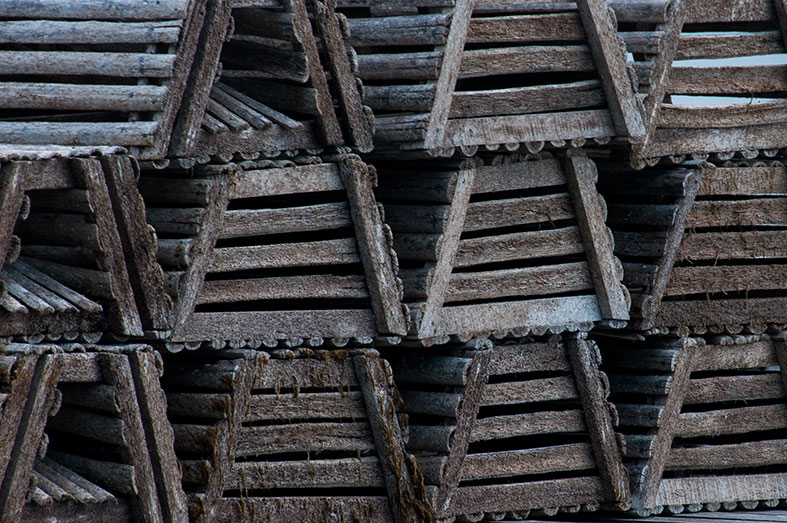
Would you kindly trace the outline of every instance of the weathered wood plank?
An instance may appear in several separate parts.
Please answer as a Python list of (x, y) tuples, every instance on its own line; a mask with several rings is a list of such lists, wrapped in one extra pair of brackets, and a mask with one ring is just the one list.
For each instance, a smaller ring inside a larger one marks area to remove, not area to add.
[(231, 199), (264, 197), (298, 193), (308, 193), (328, 191), (343, 191), (344, 186), (338, 172), (338, 167), (334, 164), (321, 163), (321, 164), (257, 170), (243, 170), (238, 176), (230, 191)]
[(672, 129), (660, 128), (655, 130), (646, 152), (648, 157), (708, 152), (716, 152), (780, 148), (783, 143), (783, 136), (780, 131), (784, 126), (780, 123), (754, 126), (723, 128), (684, 129)]
[(0, 125), (0, 138), (4, 143), (17, 144), (46, 145), (50, 144), (97, 145), (149, 146), (153, 144), (153, 136), (159, 128), (158, 122), (141, 121), (131, 122), (54, 122), (2, 121)]
[(701, 355), (695, 364), (694, 370), (729, 370), (768, 367), (778, 365), (772, 342), (767, 341), (761, 341), (740, 345), (727, 346), (721, 345), (707, 345), (695, 348), (694, 351)]
[[(495, 346), (490, 367), (490, 375), (501, 375), (527, 372), (558, 371), (570, 371), (571, 367), (563, 345), (559, 340), (545, 343), (505, 344)], [(488, 385), (494, 391), (495, 385)]]
[(715, 436), (729, 434), (741, 434), (757, 430), (772, 430), (783, 429), (787, 424), (787, 405), (765, 405), (764, 406), (744, 407), (704, 412), (690, 412), (680, 414), (679, 424), (676, 435), (686, 438), (708, 436)]
[(516, 233), (460, 240), (453, 267), (461, 267), (506, 261), (532, 259), (541, 257), (570, 255), (583, 253), (585, 249), (579, 231), (578, 227), (572, 226), (550, 230)]
[(322, 521), (329, 520), (335, 513), (340, 518), (348, 520), (359, 515), (385, 523), (395, 523), (391, 513), (388, 498), (381, 496), (288, 496), (284, 497), (263, 497), (223, 498), (218, 501), (216, 507), (217, 521), (224, 523), (245, 520), (251, 523), (288, 523), (302, 520)]
[(694, 325), (716, 325), (750, 323), (787, 323), (787, 298), (750, 298), (742, 299), (708, 300), (706, 299), (670, 301), (661, 301), (656, 319), (656, 324), (674, 326), (689, 324)]
[(474, 202), (469, 204), (464, 225), (464, 231), (473, 231), (543, 222), (551, 222), (575, 218), (575, 212), (574, 205), (567, 193), (549, 195), (524, 198), (515, 198)]
[(534, 73), (550, 73), (572, 71), (587, 71), (594, 70), (594, 63), (591, 51), (586, 45), (566, 45), (564, 46), (537, 46), (509, 47), (486, 49), (464, 50), (462, 58), (459, 78), (470, 78), (509, 74)]
[(739, 259), (746, 260), (768, 258), (782, 258), (787, 257), (787, 231), (759, 231), (723, 232), (689, 232), (685, 233), (678, 249), (677, 257), (679, 261), (720, 260), (734, 260)]
[(226, 477), (225, 489), (234, 490), (246, 490), (272, 488), (280, 489), (297, 488), (319, 489), (324, 488), (367, 488), (384, 486), (383, 477), (379, 459), (375, 457), (358, 457), (360, 458), (314, 459), (302, 461), (272, 461), (235, 463), (232, 470)]
[(337, 423), (324, 422), (320, 423), (296, 423), (280, 425), (240, 427), (235, 455), (239, 457), (295, 452), (342, 451), (361, 452), (372, 451), (376, 449), (369, 422), (357, 422)]
[(36, 51), (1, 51), (0, 56), (0, 74), (11, 75), (37, 74), (42, 75), (71, 75), (102, 76), (128, 78), (168, 78), (172, 76), (175, 55), (165, 54), (123, 53), (94, 53), (59, 51), (40, 52)]
[(728, 106), (680, 106), (669, 104), (662, 104), (659, 116), (659, 126), (668, 128), (685, 129), (725, 128), (767, 124), (772, 123), (782, 123), (787, 121), (787, 101), (780, 100), (771, 102), (727, 105)]
[(484, 388), (481, 402), (481, 406), (507, 405), (532, 402), (569, 400), (578, 398), (576, 387), (572, 378), (568, 377), (535, 379), (526, 381), (489, 384)]
[(215, 249), (210, 257), (209, 271), (214, 272), (226, 272), (259, 268), (299, 267), (322, 265), (352, 264), (361, 262), (355, 238), (284, 244), (276, 244), (242, 247), (227, 247)]
[(658, 505), (705, 503), (716, 503), (726, 501), (735, 501), (755, 499), (780, 499), (787, 496), (787, 475), (775, 473), (773, 474), (756, 474), (685, 478), (670, 478), (662, 480), (658, 490), (658, 494), (654, 501)]
[(785, 392), (780, 376), (776, 373), (770, 373), (759, 375), (721, 376), (709, 378), (696, 378), (691, 380), (684, 402), (686, 404), (727, 402), (728, 401), (742, 401), (766, 399), (776, 399), (785, 397)]
[(780, 265), (733, 265), (729, 266), (699, 266), (673, 267), (670, 281), (663, 296), (672, 296), (703, 293), (712, 293), (755, 290), (784, 287), (781, 282), (787, 281), (787, 267)]
[(775, 54), (784, 53), (784, 45), (779, 31), (733, 32), (727, 32), (713, 33), (709, 32), (687, 33), (682, 34), (676, 56), (676, 60), (693, 59), (706, 59)]
[[(305, 419), (344, 418), (359, 419), (366, 416), (366, 410), (360, 392), (354, 391), (342, 392), (301, 392), (297, 395), (291, 394), (272, 395), (264, 394), (255, 394), (250, 398), (248, 411), (243, 419), (248, 422), (253, 421), (290, 419)], [(291, 387), (292, 383), (277, 383), (278, 388)], [(265, 378), (260, 385), (271, 385), (272, 379)], [(330, 386), (341, 384), (338, 379)], [(302, 378), (296, 378), (297, 382), (302, 383)]]
[(6, 7), (6, 13), (9, 18), (71, 19), (89, 19), (104, 20), (127, 19), (135, 20), (158, 19), (176, 19), (185, 17), (187, 8), (187, 0), (173, 0), (164, 2), (152, 0), (121, 0), (115, 1), (109, 7), (103, 0), (41, 0), (33, 2), (21, 0), (11, 0)]
[(782, 164), (768, 167), (717, 167), (709, 165), (702, 167), (703, 176), (697, 195), (778, 195), (787, 194), (787, 169)]
[(480, 194), (538, 188), (552, 186), (566, 185), (566, 177), (559, 159), (546, 159), (537, 161), (523, 161), (500, 165), (488, 165), (479, 167), (473, 185), (473, 194)]
[(543, 474), (553, 472), (589, 469), (596, 467), (591, 446), (587, 443), (575, 443), (548, 447), (496, 452), (472, 454), (465, 456), (462, 473), (462, 479), (466, 481), (532, 474)]
[(163, 86), (147, 85), (89, 85), (83, 84), (49, 83), (3, 82), (0, 86), (0, 102), (5, 109), (41, 109), (66, 110), (159, 111), (164, 104), (167, 88)]
[(219, 238), (233, 238), (274, 234), (286, 234), (352, 226), (350, 211), (346, 202), (337, 202), (296, 207), (268, 209), (242, 209), (225, 211), (221, 230), (219, 234)]
[(31, 172), (31, 164), (27, 162), (13, 162), (2, 167), (2, 180), (0, 184), (0, 232), (0, 269), (5, 264), (12, 245), (13, 230), (19, 214), (24, 198), (25, 183)]
[(576, 41), (585, 39), (585, 32), (581, 20), (577, 13), (556, 13), (550, 14), (495, 16), (476, 18), (471, 19), (468, 30), (467, 43), (516, 43), (546, 41)]
[(211, 280), (204, 282), (197, 297), (196, 304), (213, 303), (229, 303), (260, 300), (289, 299), (369, 299), (369, 294), (365, 278), (360, 276), (306, 275), (308, 276), (293, 276), (258, 278), (248, 278), (229, 280)]
[(508, 438), (518, 436), (540, 434), (550, 434), (570, 432), (584, 432), (586, 427), (581, 410), (567, 410), (565, 411), (547, 411), (525, 414), (488, 417), (476, 420), (471, 436), (471, 442)]

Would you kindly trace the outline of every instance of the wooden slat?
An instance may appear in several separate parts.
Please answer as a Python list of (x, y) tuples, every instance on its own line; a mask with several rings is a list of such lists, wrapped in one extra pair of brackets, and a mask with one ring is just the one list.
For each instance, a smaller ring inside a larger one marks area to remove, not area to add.
[(466, 301), (488, 299), (495, 299), (499, 297), (534, 296), (575, 292), (594, 288), (590, 270), (586, 261), (562, 264), (490, 271), (452, 273), (445, 302)]
[(703, 177), (697, 194), (702, 196), (709, 195), (787, 195), (787, 168), (781, 164), (768, 167), (711, 167), (703, 168)]
[(505, 42), (516, 43), (544, 41), (557, 41), (561, 40), (574, 41), (583, 40), (586, 36), (578, 13), (556, 13), (554, 14), (520, 15), (506, 16), (494, 16), (471, 19), (468, 30), (467, 43), (501, 43)]
[(588, 46), (574, 45), (565, 46), (531, 46), (468, 50), (464, 51), (461, 64), (460, 78), (470, 78), (509, 74), (534, 73), (549, 73), (575, 71), (590, 71), (595, 69), (592, 55)]
[(749, 297), (745, 299), (709, 300), (704, 298), (696, 300), (662, 301), (656, 319), (656, 324), (673, 326), (684, 325), (716, 325), (748, 323), (787, 323), (787, 298), (780, 297), (774, 298), (753, 298)]
[(530, 474), (543, 474), (553, 472), (591, 469), (595, 467), (591, 446), (587, 443), (578, 443), (549, 447), (488, 453), (470, 454), (465, 457), (463, 468), (462, 479), (466, 481)]
[(733, 434), (742, 434), (759, 430), (777, 430), (787, 428), (787, 405), (764, 405), (766, 406), (744, 407), (705, 412), (681, 413), (677, 435), (685, 438)]
[(655, 157), (669, 155), (678, 155), (699, 152), (717, 152), (760, 149), (769, 149), (782, 147), (783, 141), (783, 136), (780, 131), (785, 127), (782, 123), (753, 126), (724, 128), (684, 129), (668, 129), (662, 128), (656, 129), (646, 151), (647, 157)]
[(339, 191), (344, 189), (336, 164), (317, 164), (303, 166), (256, 170), (246, 170), (239, 174), (232, 187), (230, 193), (231, 198), (251, 198), (299, 193), (307, 193), (327, 191)]
[(577, 392), (572, 377), (556, 377), (530, 380), (526, 381), (488, 384), (483, 390), (481, 406), (506, 405), (533, 402), (570, 400), (577, 398)]
[(272, 487), (277, 489), (298, 488), (318, 489), (323, 488), (366, 488), (383, 486), (383, 478), (378, 457), (361, 457), (362, 458), (320, 459), (313, 459), (301, 461), (272, 461), (235, 463), (232, 470), (225, 479), (225, 489), (236, 490), (234, 489), (246, 490)]
[(33, 2), (24, 0), (12, 0), (4, 7), (6, 16), (10, 18), (71, 19), (89, 19), (104, 20), (127, 19), (135, 20), (156, 19), (173, 19), (184, 18), (186, 14), (187, 0), (156, 1), (152, 0), (114, 0), (110, 7), (103, 0), (41, 0)]
[(118, 122), (19, 122), (5, 121), (0, 123), (0, 139), (3, 143), (43, 145), (52, 144), (148, 146), (153, 144), (153, 136), (158, 129), (159, 125), (156, 121)]
[(351, 264), (360, 262), (357, 245), (354, 239), (346, 239), (284, 244), (276, 244), (257, 246), (220, 248), (213, 251), (209, 268), (210, 272), (223, 272), (261, 268), (300, 267), (323, 265)]
[(787, 267), (780, 265), (732, 265), (728, 266), (698, 266), (674, 267), (664, 296), (671, 296), (702, 293), (712, 293), (755, 290), (762, 289), (784, 288), (787, 281)]
[(348, 21), (350, 37), (347, 44), (360, 47), (377, 46), (438, 45), (445, 44), (448, 34), (448, 25), (450, 21), (450, 17), (443, 14), (426, 14), (413, 16), (398, 16), (367, 18), (350, 18)]
[(121, 53), (96, 53), (53, 51), (42, 52), (38, 51), (1, 51), (0, 56), (0, 75), (23, 75), (27, 74), (48, 75), (75, 75), (141, 78), (167, 78), (172, 76), (175, 55), (165, 54)]
[(358, 422), (336, 423), (322, 422), (324, 423), (295, 423), (280, 425), (245, 427), (240, 428), (236, 450), (237, 457), (294, 452), (340, 451), (355, 452), (363, 452), (376, 450), (368, 422)]
[[(550, 256), (560, 256), (584, 253), (584, 247), (577, 227), (572, 226), (558, 229), (508, 234), (461, 240), (454, 263), (454, 267), (461, 267), (506, 261), (531, 259)], [(401, 250), (397, 249), (398, 254), (402, 256)]]
[(743, 231), (741, 232), (710, 232), (704, 233), (690, 232), (683, 235), (678, 251), (678, 260), (696, 261), (701, 260), (729, 260), (740, 259), (747, 260), (765, 258), (787, 258), (787, 231)]
[(473, 186), (473, 194), (479, 194), (528, 189), (564, 185), (567, 180), (561, 164), (558, 159), (546, 159), (538, 161), (526, 161), (500, 165), (491, 165), (478, 167)]
[(290, 299), (358, 299), (369, 298), (369, 294), (364, 276), (356, 276), (310, 275), (261, 278), (250, 278), (230, 280), (212, 280), (204, 282), (197, 297), (197, 304), (212, 303), (228, 303), (259, 300)]
[[(569, 371), (571, 367), (562, 343), (556, 342), (540, 343), (512, 344), (499, 345), (495, 347), (490, 367), (490, 375), (499, 375), (529, 372), (558, 371)], [(494, 390), (494, 385), (488, 385)]]
[(566, 411), (546, 411), (527, 414), (496, 416), (476, 420), (471, 436), (471, 441), (475, 442), (507, 438), (526, 435), (583, 432), (587, 429), (580, 410), (568, 410)]
[[(320, 359), (312, 359), (276, 360), (271, 360), (266, 363), (264, 371), (255, 378), (254, 389), (268, 389), (279, 390), (287, 388), (305, 389), (310, 388), (331, 389), (336, 388), (341, 392), (348, 387), (356, 387), (358, 384), (351, 361), (339, 359), (328, 359), (324, 361)], [(256, 400), (252, 397), (250, 405), (254, 405)]]
[(723, 376), (707, 378), (696, 378), (691, 380), (684, 400), (684, 404), (725, 402), (730, 401), (740, 401), (785, 398), (785, 391), (780, 377), (776, 372), (759, 375)]
[(669, 104), (663, 104), (659, 115), (659, 126), (669, 128), (703, 129), (712, 128), (723, 128), (774, 123), (782, 123), (787, 121), (787, 101), (779, 100), (770, 102), (745, 104), (738, 103), (724, 106), (681, 106)]
[(282, 337), (301, 337), (308, 338), (313, 336), (342, 338), (367, 337), (378, 335), (372, 310), (355, 310), (241, 311), (237, 312), (193, 313), (184, 324), (182, 330), (177, 336), (173, 336), (173, 341), (204, 341), (214, 339), (233, 339), (268, 338), (273, 334), (283, 333)]
[(688, 6), (686, 23), (744, 22), (761, 21), (769, 21), (775, 19), (775, 14), (772, 1), (766, 0), (749, 0), (742, 4), (732, 4), (718, 3), (713, 0), (698, 0)]
[(577, 297), (547, 298), (513, 302), (490, 303), (481, 305), (472, 305), (445, 307), (441, 312), (437, 333), (455, 333), (488, 332), (492, 330), (502, 330), (525, 326), (540, 326), (563, 325), (567, 323), (597, 321), (601, 319), (596, 296), (579, 296)]
[(293, 521), (326, 521), (335, 515), (348, 521), (359, 514), (372, 514), (382, 523), (396, 523), (390, 512), (389, 501), (386, 496), (366, 496), (350, 495), (348, 496), (304, 496), (221, 498), (217, 500), (216, 509), (217, 519), (223, 523), (245, 520), (251, 523), (287, 523)]
[(103, 85), (47, 83), (2, 82), (0, 86), (0, 106), (9, 109), (93, 110), (132, 111), (161, 111), (167, 91), (165, 86), (147, 85)]
[(346, 202), (338, 202), (297, 207), (292, 207), (277, 209), (245, 209), (225, 211), (221, 230), (219, 234), (219, 238), (232, 238), (273, 234), (281, 234), (314, 231), (328, 229), (350, 227), (352, 223), (348, 206)]
[(0, 22), (0, 42), (6, 43), (29, 44), (45, 43), (52, 44), (156, 44), (163, 43), (172, 44), (177, 43), (181, 25), (181, 21), (165, 22), (110, 22), (88, 21), (56, 21), (20, 20)]
[(729, 370), (768, 367), (778, 365), (773, 345), (770, 341), (761, 341), (740, 345), (727, 346), (721, 345), (707, 345), (696, 348), (695, 352), (702, 355), (697, 360), (693, 369), (697, 371), (708, 370)]
[(673, 94), (694, 94), (701, 95), (724, 94), (750, 96), (755, 93), (759, 93), (787, 91), (787, 80), (783, 76), (784, 66), (778, 65), (754, 65), (750, 66), (692, 67), (674, 67), (671, 72), (668, 87), (669, 92)]
[(474, 231), (494, 228), (570, 219), (575, 218), (575, 213), (573, 203), (567, 193), (562, 193), (543, 196), (494, 200), (470, 203), (464, 226), (464, 231)]
[(676, 60), (691, 59), (706, 59), (775, 54), (785, 53), (784, 46), (780, 32), (776, 31), (738, 32), (730, 31), (714, 33), (709, 32), (685, 33), (680, 36), (680, 43), (676, 56)]
[(776, 473), (771, 474), (756, 474), (687, 478), (670, 478), (662, 480), (655, 501), (658, 505), (704, 503), (714, 503), (720, 500), (781, 499), (787, 496), (787, 475)]
[(256, 394), (251, 397), (244, 421), (254, 421), (290, 419), (311, 419), (342, 418), (363, 419), (366, 415), (366, 410), (360, 393), (355, 391), (347, 392), (301, 392), (297, 395), (291, 394), (274, 395), (270, 394)]

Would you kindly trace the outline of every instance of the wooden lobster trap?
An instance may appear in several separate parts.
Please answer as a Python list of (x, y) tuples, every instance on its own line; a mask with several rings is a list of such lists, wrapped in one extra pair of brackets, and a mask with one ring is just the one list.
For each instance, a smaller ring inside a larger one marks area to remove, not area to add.
[(554, 515), (559, 511), (597, 510), (600, 505), (628, 508), (628, 481), (624, 471), (613, 426), (614, 410), (608, 402), (605, 380), (599, 370), (599, 358), (594, 344), (576, 336), (564, 340), (559, 336), (495, 343), (484, 341), (445, 347), (428, 354), (421, 349), (408, 353), (398, 347), (391, 355), (395, 378), (410, 422), (406, 447), (418, 460), (438, 521), (498, 519), (526, 519), (530, 513)]
[(0, 275), (3, 285), (1, 335), (46, 335), (51, 339), (74, 339), (80, 333), (96, 333), (108, 329), (122, 335), (142, 335), (145, 330), (163, 329), (167, 320), (168, 304), (156, 299), (163, 298), (163, 274), (153, 258), (153, 240), (149, 234), (137, 189), (133, 160), (125, 156), (83, 157), (29, 161), (10, 161), (3, 165), (0, 209), (0, 258), (4, 263)]
[[(62, 521), (187, 521), (186, 500), (180, 485), (180, 473), (174, 452), (172, 428), (166, 423), (164, 397), (158, 381), (162, 367), (160, 358), (146, 346), (100, 346), (71, 343), (56, 346), (12, 344), (3, 347), (3, 363), (15, 358), (14, 384), (24, 388), (22, 401), (12, 395), (4, 404), (3, 430), (8, 431), (1, 460), (4, 472), (0, 493), (0, 520), (5, 521), (41, 521), (47, 519)], [(14, 419), (14, 408), (25, 413), (20, 419)]]
[(784, 438), (787, 416), (785, 397), (787, 350), (785, 334), (771, 335), (725, 335), (702, 338), (634, 337), (627, 338), (598, 337), (612, 392), (611, 399), (617, 408), (626, 443), (626, 464), (632, 483), (633, 509), (641, 515), (661, 512), (663, 508), (673, 512), (743, 508), (776, 507), (787, 495), (787, 449)]
[(24, 0), (5, 6), (0, 34), (3, 50), (0, 54), (0, 143), (22, 146), (124, 146), (140, 157), (162, 157), (165, 153), (189, 68), (195, 51), (197, 32), (191, 26), (201, 24), (199, 3), (186, 0), (149, 1), (119, 0), (103, 4), (82, 2), (75, 0)]
[(787, 170), (780, 161), (762, 162), (730, 162), (721, 167), (706, 163), (659, 167), (636, 173), (624, 170), (602, 175), (601, 189), (610, 203), (609, 226), (615, 231), (616, 253), (624, 262), (624, 281), (633, 296), (632, 326), (639, 329), (662, 328), (679, 329), (685, 336), (687, 327), (701, 335), (709, 328), (716, 333), (725, 330), (736, 335), (745, 327), (749, 332), (763, 333), (769, 325), (778, 327), (787, 323), (785, 308), (787, 269), (784, 264), (787, 215), (786, 189)]
[(197, 167), (194, 178), (182, 178), (189, 174), (178, 170), (144, 173), (140, 187), (147, 203), (148, 221), (158, 231), (159, 259), (169, 277), (176, 304), (172, 342), (232, 341), (234, 346), (276, 346), (279, 340), (301, 340), (319, 346), (325, 338), (358, 341), (407, 333), (389, 232), (385, 228), (373, 194), (374, 172), (356, 156), (347, 155), (329, 163), (314, 157), (303, 157), (290, 161), (252, 161), (226, 166)]
[(362, 106), (360, 88), (345, 46), (345, 31), (330, 2), (297, 0), (254, 1), (210, 0), (200, 38), (200, 53), (195, 62), (175, 129), (170, 154), (174, 156), (218, 155), (223, 157), (238, 153), (247, 158), (261, 154), (266, 157), (276, 157), (282, 152), (302, 149), (313, 150), (345, 144), (367, 151), (371, 148), (373, 122), (370, 110)]
[(644, 135), (641, 111), (626, 68), (625, 54), (618, 42), (613, 19), (603, 2), (589, 1), (532, 4), (476, 2), (472, 0), (392, 2), (339, 2), (339, 8), (348, 18), (351, 41), (358, 56), (359, 77), (364, 81), (364, 100), (375, 112), (376, 143), (448, 153), (456, 146), (471, 155), (479, 145), (516, 147), (525, 142), (530, 150), (539, 150), (545, 142), (581, 144), (591, 138), (605, 143), (613, 135), (636, 141)]
[[(728, 2), (713, 0), (691, 2), (674, 0), (670, 2), (654, 2), (650, 19), (635, 17), (620, 26), (619, 30), (635, 60), (641, 95), (645, 96), (647, 135), (644, 143), (633, 147), (633, 162), (638, 165), (651, 164), (666, 156), (705, 155), (713, 152), (730, 159), (736, 152), (747, 158), (753, 158), (760, 154), (769, 158), (787, 144), (781, 131), (786, 118), (785, 47), (787, 12), (782, 2), (765, 0), (747, 2), (739, 8)], [(639, 7), (641, 2), (621, 1), (614, 4), (620, 14)]]
[(165, 381), (169, 418), (175, 433), (175, 445), (183, 470), (183, 483), (189, 498), (191, 521), (258, 521), (263, 522), (320, 521), (407, 522), (428, 519), (423, 494), (413, 480), (414, 466), (405, 452), (400, 425), (396, 415), (390, 369), (374, 350), (367, 349), (324, 351), (301, 350), (274, 350), (271, 355), (260, 351), (201, 351), (167, 357)]
[(425, 339), (458, 335), (465, 340), (494, 332), (496, 336), (526, 335), (531, 329), (538, 334), (591, 328), (593, 322), (607, 320), (620, 327), (628, 317), (628, 296), (621, 283), (620, 263), (612, 255), (612, 237), (605, 225), (606, 209), (595, 188), (596, 166), (581, 152), (573, 151), (563, 158), (526, 159), (517, 154), (464, 162), (434, 161), (411, 164), (388, 162), (380, 170), (380, 186), (376, 194), (385, 207), (386, 222), (392, 229), (404, 287), (404, 300), (411, 311), (412, 335)]

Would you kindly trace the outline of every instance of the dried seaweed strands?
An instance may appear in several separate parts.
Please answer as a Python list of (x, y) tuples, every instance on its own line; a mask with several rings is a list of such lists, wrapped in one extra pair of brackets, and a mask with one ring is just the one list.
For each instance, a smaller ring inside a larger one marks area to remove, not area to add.
[(451, 520), (458, 516), (475, 521), (485, 518), (525, 519), (531, 510), (553, 515), (561, 509), (571, 512), (598, 509), (601, 502), (628, 507), (628, 486), (616, 441), (603, 378), (598, 372), (598, 358), (593, 345), (581, 339), (561, 341), (560, 337), (495, 344), (474, 342), (470, 345), (449, 347), (427, 354), (422, 351), (392, 355), (396, 383), (402, 394), (410, 422), (408, 448), (418, 459), (439, 520)]
[(328, 518), (330, 513), (350, 515), (362, 521), (411, 521), (419, 502), (409, 476), (411, 470), (403, 451), (399, 428), (390, 394), (391, 380), (383, 361), (372, 351), (303, 351), (269, 354), (251, 351), (191, 352), (188, 357), (169, 356), (165, 377), (170, 417), (175, 423), (176, 447), (183, 456), (184, 484), (193, 501), (192, 517), (199, 521), (213, 517), (222, 521), (245, 517), (253, 521), (287, 521)]
[[(138, 345), (116, 346), (99, 346), (74, 343), (48, 346), (24, 345), (5, 346), (5, 350), (15, 354), (24, 354), (31, 362), (32, 377), (24, 407), (26, 417), (8, 446), (11, 457), (0, 490), (0, 505), (5, 521), (13, 514), (25, 521), (39, 521), (46, 516), (64, 520), (86, 517), (104, 519), (147, 521), (186, 521), (185, 499), (179, 485), (180, 477), (173, 450), (171, 428), (165, 424), (163, 396), (159, 383), (161, 363), (149, 347)], [(20, 368), (18, 372), (21, 380), (27, 372)]]
[(142, 157), (161, 157), (165, 152), (187, 71), (196, 48), (196, 34), (191, 28), (191, 18), (205, 12), (185, 0), (137, 3), (126, 1), (109, 4), (20, 0), (12, 3), (3, 14), (13, 20), (4, 22), (0, 37), (5, 49), (0, 54), (0, 73), (3, 77), (0, 100), (4, 120), (0, 125), (0, 143), (48, 146), (125, 146)]
[(179, 116), (170, 153), (177, 155), (247, 153), (262, 151), (265, 156), (276, 157), (283, 151), (303, 149), (316, 150), (324, 146), (336, 146), (345, 142), (366, 151), (371, 148), (371, 118), (369, 109), (362, 106), (360, 92), (344, 41), (345, 37), (338, 18), (330, 3), (289, 0), (273, 7), (263, 5), (233, 8), (231, 1), (210, 0), (200, 43), (202, 52), (191, 73), (186, 99)]
[(423, 163), (421, 168), (388, 162), (380, 174), (378, 196), (385, 206), (386, 220), (394, 234), (394, 245), (402, 267), (400, 271), (404, 284), (404, 297), (413, 318), (412, 334), (422, 339), (455, 335), (467, 338), (490, 331), (504, 337), (506, 332), (518, 333), (587, 329), (594, 321), (609, 320), (617, 325), (628, 317), (628, 298), (620, 282), (619, 264), (612, 255), (611, 235), (604, 224), (606, 209), (595, 190), (594, 166), (584, 155), (572, 153), (569, 157), (526, 161), (518, 155), (491, 158), (487, 166), (476, 162), (455, 163), (443, 162)]
[(785, 456), (783, 434), (786, 422), (784, 375), (785, 349), (784, 334), (771, 337), (762, 335), (710, 336), (703, 338), (649, 337), (640, 341), (617, 339), (610, 337), (599, 338), (606, 369), (626, 442), (626, 465), (632, 480), (633, 510), (642, 515), (667, 510), (671, 512), (732, 509), (738, 505), (748, 508), (777, 506), (785, 495)]
[(746, 9), (734, 10), (723, 2), (707, 1), (693, 3), (673, 2), (663, 24), (656, 25), (654, 31), (642, 33), (639, 27), (623, 35), (635, 57), (642, 95), (647, 97), (648, 138), (642, 147), (635, 147), (633, 161), (640, 166), (657, 161), (659, 157), (718, 152), (731, 154), (739, 150), (755, 156), (759, 150), (777, 149), (785, 144), (778, 130), (785, 117), (782, 79), (785, 66), (780, 58), (784, 51), (784, 8), (773, 2), (747, 2)]
[(624, 282), (634, 297), (632, 327), (646, 330), (652, 327), (678, 329), (692, 328), (695, 332), (704, 333), (709, 327), (717, 332), (739, 333), (744, 327), (750, 332), (762, 333), (770, 326), (784, 325), (785, 274), (782, 261), (787, 207), (784, 201), (786, 172), (782, 164), (758, 167), (738, 166), (716, 167), (708, 163), (689, 163), (678, 167), (655, 167), (636, 174), (625, 170), (602, 174), (601, 189), (610, 203), (610, 227), (615, 231), (616, 253), (624, 261)]
[[(149, 212), (149, 219), (155, 216), (184, 216), (184, 225), (198, 229), (183, 232), (194, 235), (188, 250), (194, 254), (180, 284), (178, 309), (172, 342), (195, 342), (215, 340), (261, 340), (269, 347), (279, 339), (344, 338), (370, 339), (377, 336), (403, 335), (406, 330), (390, 241), (373, 195), (374, 173), (355, 156), (341, 156), (334, 163), (310, 162), (275, 168), (249, 161), (230, 181), (224, 175), (186, 180), (184, 185), (214, 184), (219, 192), (201, 209), (176, 207)], [(173, 218), (151, 223), (163, 233), (174, 222)], [(184, 237), (180, 230), (170, 229), (172, 239)], [(195, 251), (193, 241), (205, 246)], [(191, 214), (200, 220), (187, 223)]]
[(377, 144), (397, 143), (406, 148), (424, 148), (438, 152), (458, 147), (471, 154), (480, 145), (509, 146), (526, 142), (529, 148), (538, 150), (546, 142), (564, 143), (569, 139), (581, 144), (588, 138), (603, 140), (615, 135), (637, 140), (644, 135), (641, 112), (626, 71), (624, 57), (605, 7), (588, 1), (556, 3), (546, 8), (542, 5), (514, 4), (501, 7), (483, 2), (460, 1), (416, 12), (415, 6), (376, 5), (368, 11), (347, 9), (351, 38), (358, 55), (360, 77), (365, 81), (365, 100), (376, 113)]

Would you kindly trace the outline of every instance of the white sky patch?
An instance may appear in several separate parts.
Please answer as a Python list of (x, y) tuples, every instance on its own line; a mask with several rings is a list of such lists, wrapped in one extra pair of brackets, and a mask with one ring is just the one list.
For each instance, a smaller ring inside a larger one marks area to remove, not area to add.
[(699, 59), (677, 60), (673, 61), (673, 66), (678, 67), (708, 67), (731, 66), (748, 66), (771, 65), (787, 65), (787, 54), (773, 54), (771, 55), (747, 56), (726, 58), (710, 59)]
[(675, 95), (671, 95), (672, 104), (682, 106), (701, 106), (710, 107), (736, 105), (744, 105), (766, 103), (775, 101), (774, 99), (766, 98), (727, 97), (709, 96)]

